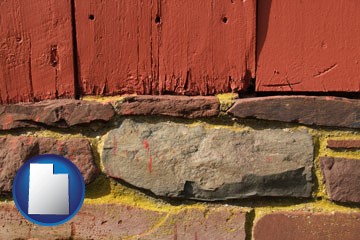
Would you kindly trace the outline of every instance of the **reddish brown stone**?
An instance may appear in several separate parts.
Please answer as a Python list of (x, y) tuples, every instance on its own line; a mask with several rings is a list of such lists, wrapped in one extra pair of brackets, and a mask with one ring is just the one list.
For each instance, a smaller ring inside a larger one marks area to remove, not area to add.
[(138, 207), (133, 207), (121, 204), (84, 204), (82, 208), (76, 216), (69, 222), (59, 226), (53, 227), (40, 227), (30, 223), (21, 215), (12, 203), (0, 203), (0, 233), (1, 239), (27, 239), (31, 238), (48, 239), (119, 239), (127, 238), (136, 239), (176, 239), (180, 240), (191, 239), (245, 239), (245, 213), (238, 208), (233, 207), (205, 208), (188, 208), (178, 212), (163, 212), (152, 210), (148, 210)]
[(12, 183), (17, 171), (25, 161), (33, 156), (46, 153), (51, 154), (58, 154), (68, 158), (78, 167), (83, 176), (86, 183), (91, 182), (96, 177), (98, 170), (95, 164), (89, 142), (85, 139), (73, 138), (65, 140), (59, 140), (51, 138), (40, 138), (20, 136), (8, 136), (0, 138), (0, 192), (10, 192), (12, 188)]
[(196, 118), (197, 117), (207, 117), (216, 116), (219, 114), (219, 110), (220, 104), (216, 97), (209, 97), (197, 96), (193, 97), (183, 96), (127, 96), (123, 101), (116, 103), (115, 101), (114, 105), (116, 112), (120, 115), (162, 115), (180, 117)]
[(330, 198), (335, 201), (346, 202), (355, 202), (360, 203), (360, 160), (352, 159), (340, 158), (324, 157), (320, 158), (321, 169), (324, 177), (324, 181), (326, 185), (326, 188)]
[(279, 212), (266, 215), (258, 220), (255, 224), (253, 231), (253, 236), (254, 240), (277, 240), (281, 239), (304, 240), (319, 240), (323, 239), (330, 240), (356, 240), (360, 235), (360, 213), (314, 213), (292, 212), (287, 213), (283, 212)]
[(70, 127), (78, 124), (89, 123), (97, 120), (104, 121), (108, 121), (113, 117), (114, 113), (112, 106), (108, 103), (104, 103), (67, 99), (59, 99), (55, 100), (48, 100), (40, 102), (9, 105), (0, 105), (0, 129), (4, 130), (22, 127), (37, 127), (42, 124), (43, 125), (61, 127)]
[(339, 149), (353, 149), (360, 148), (360, 140), (328, 140), (327, 142), (327, 146), (328, 148)]
[(265, 97), (241, 99), (237, 100), (233, 107), (228, 110), (228, 113), (236, 117), (243, 118), (253, 118), (267, 120), (271, 120), (287, 122), (294, 122), (309, 125), (317, 125), (356, 128), (360, 128), (360, 101), (356, 99), (350, 99), (334, 97), (293, 96), (272, 96), (270, 97)]

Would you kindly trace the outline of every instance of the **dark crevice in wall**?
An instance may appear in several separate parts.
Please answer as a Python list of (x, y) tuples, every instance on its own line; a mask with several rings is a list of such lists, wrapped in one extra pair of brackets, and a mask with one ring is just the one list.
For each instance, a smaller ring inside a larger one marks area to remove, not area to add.
[(251, 240), (252, 238), (252, 231), (255, 218), (255, 211), (253, 208), (251, 211), (246, 214), (245, 228), (245, 232), (246, 236), (245, 235), (245, 240)]
[(75, 99), (80, 99), (81, 95), (80, 81), (79, 66), (78, 52), (77, 39), (76, 21), (75, 12), (75, 0), (71, 0), (71, 15), (72, 33), (73, 53), (73, 59), (74, 79), (74, 87)]

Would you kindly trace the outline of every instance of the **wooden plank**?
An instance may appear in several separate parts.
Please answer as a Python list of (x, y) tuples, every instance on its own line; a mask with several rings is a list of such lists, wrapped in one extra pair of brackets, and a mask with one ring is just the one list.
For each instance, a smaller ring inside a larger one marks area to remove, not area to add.
[(159, 82), (160, 92), (193, 95), (199, 94), (204, 95), (242, 90), (247, 87), (251, 76), (255, 74), (255, 23), (256, 1), (250, 0), (246, 1), (234, 0), (230, 1), (197, 0), (199, 1), (187, 0), (180, 1), (174, 0), (163, 1), (161, 3), (161, 22), (159, 52)]
[(2, 0), (0, 3), (0, 103), (8, 103), (34, 101), (38, 100), (61, 97), (74, 97), (74, 92), (73, 55), (72, 40), (71, 9), (70, 0)]
[(94, 94), (109, 95), (129, 93), (146, 94), (164, 94), (209, 95), (221, 92), (237, 91), (245, 88), (248, 84), (255, 71), (255, 0), (242, 1), (238, 0), (226, 1), (203, 0), (195, 1), (160, 0), (108, 1), (95, 0), (87, 1), (75, 0), (77, 38), (79, 58), (80, 85), (84, 95)]
[(256, 87), (257, 91), (292, 91), (339, 92), (360, 92), (360, 48), (360, 35), (356, 33), (360, 26), (360, 1), (334, 0), (296, 0), (292, 1), (276, 0), (258, 0), (257, 52), (257, 72)]
[(78, 57), (80, 80), (80, 85), (83, 94), (88, 95), (94, 94), (99, 95), (109, 95), (129, 93), (150, 94), (156, 89), (156, 74), (153, 56), (152, 55), (152, 34), (153, 28), (157, 26), (152, 20), (153, 0), (116, 1), (112, 0), (108, 1), (96, 0), (87, 1), (75, 0), (75, 9), (78, 51)]

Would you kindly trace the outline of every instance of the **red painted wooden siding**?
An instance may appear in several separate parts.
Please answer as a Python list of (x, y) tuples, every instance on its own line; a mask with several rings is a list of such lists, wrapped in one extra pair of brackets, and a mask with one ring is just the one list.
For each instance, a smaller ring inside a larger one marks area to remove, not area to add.
[(40, 100), (49, 98), (64, 97), (74, 97), (74, 79), (72, 38), (71, 15), (71, 9), (70, 0), (48, 0), (44, 1), (40, 0), (2, 0), (0, 3), (0, 103), (12, 103), (16, 102)]
[(255, 45), (256, 1), (250, 0), (245, 1), (235, 0), (220, 1), (202, 0), (185, 0), (181, 1), (175, 0), (163, 0), (161, 4), (161, 16), (162, 22), (159, 31), (160, 40), (159, 47), (159, 92), (193, 95), (207, 95), (216, 93), (237, 91), (246, 88), (251, 76), (255, 76)]
[(242, 1), (238, 0), (221, 1), (201, 0), (163, 0), (105, 1), (96, 0), (90, 1), (75, 0), (80, 85), (84, 94), (103, 94), (108, 95), (120, 93), (157, 94), (170, 93), (192, 95), (204, 95), (241, 90), (246, 87), (251, 76), (255, 76), (255, 0)]
[[(288, 92), (360, 92), (360, 35), (356, 33), (360, 27), (360, 2), (345, 0), (257, 0), (123, 0), (45, 0), (0, 0), (0, 103), (10, 103), (42, 100), (50, 98), (72, 97), (79, 95), (152, 94), (204, 95), (246, 90), (251, 78), (256, 78), (256, 91)], [(255, 64), (255, 42), (258, 61)], [(77, 45), (73, 45), (75, 31)], [(78, 56), (73, 55), (75, 47)]]
[(257, 31), (257, 70), (256, 87), (257, 91), (311, 91), (326, 92), (330, 91), (359, 92), (360, 88), (360, 36), (359, 32), (360, 26), (360, 1), (338, 0), (258, 0)]
[(156, 59), (152, 53), (156, 51), (154, 46), (156, 41), (154, 34), (157, 27), (154, 21), (156, 4), (155, 5), (149, 0), (140, 1), (136, 0), (126, 1), (111, 1), (91, 0), (89, 1), (75, 0), (78, 58), (80, 84), (83, 94), (87, 95), (92, 94), (105, 94), (109, 95), (127, 93), (152, 94), (157, 88), (157, 84), (156, 80), (157, 76)]

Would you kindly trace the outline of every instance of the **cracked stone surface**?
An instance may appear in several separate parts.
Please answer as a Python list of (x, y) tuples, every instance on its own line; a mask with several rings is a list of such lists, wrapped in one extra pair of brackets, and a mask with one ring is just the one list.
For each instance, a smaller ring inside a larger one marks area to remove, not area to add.
[(90, 101), (85, 101), (70, 99), (58, 99), (56, 100), (49, 100), (33, 103), (22, 103), (10, 105), (0, 105), (0, 130), (5, 130), (24, 127), (38, 127), (42, 125), (58, 127), (69, 127), (80, 124), (89, 123), (95, 121), (109, 121), (114, 116), (115, 112), (110, 103), (102, 103)]
[(289, 131), (278, 129), (243, 131), (236, 131), (225, 127), (215, 128), (207, 128), (203, 125), (190, 125), (167, 122), (148, 123), (125, 119), (119, 128), (110, 131), (104, 140), (102, 159), (106, 174), (112, 177), (121, 179), (139, 188), (150, 190), (156, 195), (171, 197), (183, 197), (191, 199), (216, 200), (262, 196), (276, 196), (311, 197), (312, 187), (313, 145), (312, 138), (308, 133), (299, 130)]
[(41, 138), (21, 136), (8, 136), (4, 137), (0, 137), (0, 192), (11, 192), (13, 181), (17, 171), (25, 161), (34, 156), (41, 154), (56, 154), (61, 155), (69, 159), (78, 167), (84, 178), (85, 183), (90, 183), (97, 175), (99, 171), (95, 164), (89, 141), (87, 139), (75, 138), (71, 138), (62, 140), (51, 138)]

